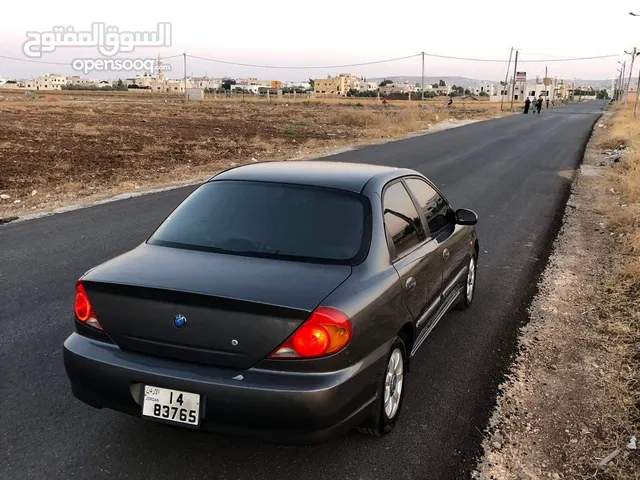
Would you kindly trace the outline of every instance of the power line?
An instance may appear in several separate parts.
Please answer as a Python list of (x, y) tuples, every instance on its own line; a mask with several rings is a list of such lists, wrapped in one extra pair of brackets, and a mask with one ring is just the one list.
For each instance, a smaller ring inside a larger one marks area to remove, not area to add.
[[(56, 62), (40, 60), (29, 59), (25, 58), (15, 57), (0, 55), (0, 58), (10, 60), (26, 62), (31, 63), (48, 64), (53, 65), (70, 66), (72, 62)], [(183, 56), (180, 54), (167, 57), (161, 57), (163, 60), (175, 58)]]
[[(552, 59), (520, 60), (518, 61), (521, 63), (550, 62), (565, 61), (590, 60), (595, 59), (608, 58), (620, 56), (620, 54), (613, 54), (607, 55), (585, 57), (556, 58)], [(489, 62), (500, 63), (508, 63), (508, 61), (501, 59), (486, 59), (480, 58), (460, 57), (435, 54), (425, 52), (425, 56), (448, 59), (467, 61)]]
[(201, 60), (230, 65), (239, 66), (258, 68), (287, 69), (329, 69), (362, 66), (385, 63), (413, 58), (423, 55), (421, 53), (389, 59), (367, 62), (349, 64), (337, 65), (311, 66), (283, 66), (271, 65), (249, 64), (236, 62), (226, 61), (210, 58), (201, 57), (192, 55), (187, 55), (187, 57)]
[(0, 58), (11, 60), (18, 61), (33, 63), (45, 64), (58, 65), (68, 66), (71, 64), (69, 63), (57, 62), (53, 62), (37, 60), (28, 59), (24, 58), (12, 57), (1, 55), (0, 54)]
[[(195, 59), (229, 65), (256, 68), (285, 69), (296, 69), (300, 70), (309, 69), (331, 69), (363, 66), (394, 62), (419, 57), (423, 55), (422, 51), (421, 53), (401, 57), (365, 62), (338, 65), (302, 66), (296, 66), (274, 65), (254, 64), (228, 61), (212, 58), (203, 57), (192, 55), (187, 55), (187, 57)], [(526, 60), (520, 58), (519, 63), (539, 63), (590, 60), (617, 57), (621, 54), (605, 55), (582, 57), (554, 58)], [(508, 61), (503, 59), (489, 59), (483, 58), (461, 57), (424, 52), (425, 56), (436, 58), (464, 61), (482, 62), (491, 63), (508, 63)], [(69, 66), (71, 63), (45, 61), (0, 55), (3, 59), (33, 63), (54, 65)], [(167, 60), (184, 56), (183, 53), (166, 57), (160, 57), (164, 60)]]

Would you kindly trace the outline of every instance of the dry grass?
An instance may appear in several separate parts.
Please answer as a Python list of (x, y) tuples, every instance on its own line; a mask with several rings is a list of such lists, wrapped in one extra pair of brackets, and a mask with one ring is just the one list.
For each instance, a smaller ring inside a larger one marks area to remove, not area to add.
[(459, 104), (450, 109), (437, 105), (412, 103), (412, 108), (372, 103), (329, 103), (243, 102), (211, 99), (203, 102), (183, 102), (170, 96), (150, 95), (105, 95), (98, 93), (56, 92), (57, 103), (19, 98), (0, 102), (0, 193), (10, 195), (9, 199), (0, 200), (0, 217), (49, 210), (72, 200), (88, 201), (139, 188), (163, 186), (199, 181), (230, 165), (261, 161), (299, 159), (350, 146), (365, 144), (418, 132), (444, 119), (485, 119), (497, 115), (486, 103), (467, 108)]
[(640, 127), (640, 120), (633, 117), (631, 108), (617, 110), (612, 123), (608, 131), (606, 145), (626, 145), (621, 163), (613, 169), (609, 179), (619, 194), (613, 202), (610, 198), (603, 205), (610, 220), (618, 233), (619, 243), (625, 256), (624, 266), (620, 271), (621, 278), (629, 288), (635, 291), (640, 291)]

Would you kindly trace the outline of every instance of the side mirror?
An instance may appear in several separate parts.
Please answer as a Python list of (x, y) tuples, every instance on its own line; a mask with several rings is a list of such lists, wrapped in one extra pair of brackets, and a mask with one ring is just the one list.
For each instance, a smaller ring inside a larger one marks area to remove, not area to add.
[(458, 209), (455, 213), (456, 219), (456, 223), (460, 225), (475, 225), (479, 219), (477, 215), (474, 211), (467, 209)]

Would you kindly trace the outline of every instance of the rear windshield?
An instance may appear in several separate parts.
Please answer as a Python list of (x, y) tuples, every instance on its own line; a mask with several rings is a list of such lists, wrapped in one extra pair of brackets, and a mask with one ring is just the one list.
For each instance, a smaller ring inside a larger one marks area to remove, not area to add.
[(369, 218), (367, 206), (362, 196), (332, 189), (271, 183), (232, 181), (213, 181), (200, 187), (171, 214), (149, 239), (148, 243), (152, 244), (236, 254), (345, 263), (352, 261), (362, 253)]

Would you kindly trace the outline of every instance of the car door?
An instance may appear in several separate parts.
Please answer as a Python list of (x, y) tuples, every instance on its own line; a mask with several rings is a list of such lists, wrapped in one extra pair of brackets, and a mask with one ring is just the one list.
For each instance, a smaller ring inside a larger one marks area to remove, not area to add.
[(401, 179), (398, 179), (385, 187), (382, 198), (385, 230), (393, 264), (401, 280), (405, 302), (416, 323), (417, 334), (426, 324), (426, 320), (435, 312), (440, 301), (440, 295), (442, 276), (442, 263), (437, 252), (438, 244), (434, 239), (429, 239), (425, 228), (424, 221)]
[(442, 260), (442, 300), (444, 301), (455, 286), (461, 279), (467, 264), (467, 259), (470, 249), (464, 227), (456, 224), (454, 211), (442, 194), (430, 183), (419, 177), (410, 177), (405, 180), (409, 188), (423, 212), (429, 232), (438, 245), (438, 253)]

